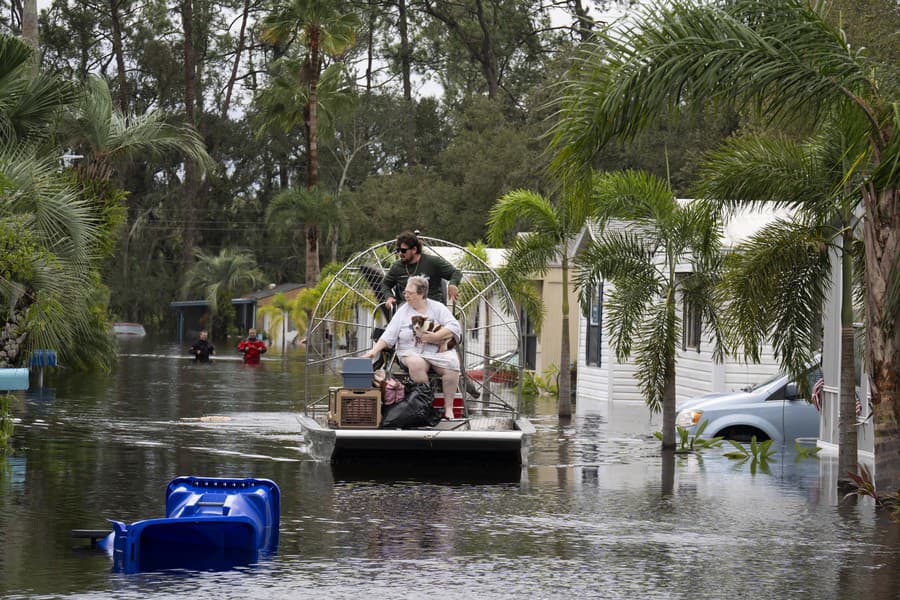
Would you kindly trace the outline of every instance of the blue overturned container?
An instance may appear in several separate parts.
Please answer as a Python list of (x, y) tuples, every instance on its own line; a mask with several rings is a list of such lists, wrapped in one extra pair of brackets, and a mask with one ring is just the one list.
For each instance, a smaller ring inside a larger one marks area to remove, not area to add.
[(168, 484), (166, 494), (166, 517), (139, 521), (129, 525), (112, 519), (113, 533), (100, 545), (113, 548), (114, 571), (128, 573), (174, 569), (221, 570), (253, 563), (277, 551), (280, 511), (280, 489), (272, 480), (251, 478), (241, 479), (196, 477), (177, 477)]

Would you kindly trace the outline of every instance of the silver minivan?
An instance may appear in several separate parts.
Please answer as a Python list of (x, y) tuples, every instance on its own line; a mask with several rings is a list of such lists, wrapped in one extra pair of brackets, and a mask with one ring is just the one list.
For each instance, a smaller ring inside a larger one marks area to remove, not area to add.
[[(749, 442), (754, 435), (759, 442), (770, 438), (776, 443), (792, 442), (798, 438), (818, 438), (819, 432), (820, 414), (814, 404), (798, 394), (798, 384), (783, 374), (779, 374), (764, 382), (739, 391), (708, 394), (690, 400), (676, 407), (676, 425), (686, 428), (692, 436), (698, 425), (704, 421), (709, 422), (701, 438), (721, 437), (741, 442)], [(810, 388), (822, 374), (818, 367), (810, 372)]]

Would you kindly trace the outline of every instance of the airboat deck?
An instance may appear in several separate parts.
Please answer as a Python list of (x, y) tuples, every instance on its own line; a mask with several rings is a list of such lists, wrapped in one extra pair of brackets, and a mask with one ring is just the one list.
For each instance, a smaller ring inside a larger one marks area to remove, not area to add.
[(522, 392), (522, 344), (517, 307), (482, 249), (464, 248), (442, 240), (420, 236), (424, 253), (436, 254), (454, 264), (463, 273), (458, 302), (450, 307), (464, 331), (459, 344), (461, 375), (455, 406), (460, 407), (459, 419), (444, 420), (433, 427), (402, 429), (382, 429), (374, 415), (381, 410), (379, 390), (368, 390), (373, 399), (365, 414), (373, 418), (347, 424), (335, 412), (335, 390), (341, 389), (343, 361), (369, 349), (389, 320), (378, 286), (396, 257), (392, 241), (380, 243), (356, 255), (328, 281), (307, 329), (305, 410), (298, 418), (309, 454), (318, 460), (336, 462), (376, 461), (383, 462), (440, 462), (445, 459), (458, 464), (465, 459), (470, 465), (491, 464), (526, 464), (534, 427), (519, 411)]
[(476, 458), (482, 463), (510, 463), (527, 464), (527, 455), (534, 429), (529, 420), (524, 418), (476, 417), (441, 422), (433, 428), (399, 429), (345, 429), (328, 427), (326, 423), (306, 415), (301, 415), (299, 419), (310, 454), (319, 460), (334, 461), (356, 461), (364, 459), (410, 462), (419, 460), (436, 461), (440, 459), (457, 460)]

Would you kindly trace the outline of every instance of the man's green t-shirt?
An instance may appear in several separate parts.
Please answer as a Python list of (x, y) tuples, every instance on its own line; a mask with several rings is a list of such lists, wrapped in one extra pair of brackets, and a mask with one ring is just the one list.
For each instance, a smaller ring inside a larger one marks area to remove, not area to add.
[(450, 284), (459, 285), (463, 274), (447, 261), (439, 256), (428, 254), (421, 254), (417, 263), (413, 264), (405, 264), (399, 260), (395, 261), (382, 281), (381, 290), (385, 299), (392, 296), (403, 302), (402, 292), (405, 288), (409, 277), (417, 275), (426, 277), (429, 282), (428, 298), (447, 304), (443, 289), (442, 280), (447, 280)]

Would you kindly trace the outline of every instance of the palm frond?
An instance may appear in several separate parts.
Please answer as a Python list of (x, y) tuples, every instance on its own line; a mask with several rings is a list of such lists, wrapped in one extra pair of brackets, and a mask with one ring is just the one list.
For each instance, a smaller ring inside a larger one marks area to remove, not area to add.
[(551, 202), (539, 194), (528, 190), (519, 189), (509, 192), (499, 199), (489, 213), (487, 241), (494, 246), (502, 246), (505, 241), (505, 236), (512, 231), (520, 224), (527, 224), (530, 231), (559, 240), (559, 218), (556, 210)]
[(661, 412), (665, 394), (665, 384), (670, 362), (674, 365), (675, 347), (675, 332), (678, 327), (678, 320), (674, 307), (674, 299), (667, 296), (667, 300), (650, 304), (642, 322), (635, 362), (638, 368), (636, 375), (641, 392), (650, 411), (656, 413)]
[(211, 255), (200, 251), (196, 252), (197, 262), (186, 274), (184, 289), (185, 294), (200, 293), (209, 303), (211, 312), (216, 313), (220, 310), (219, 303), (230, 299), (235, 294), (245, 293), (262, 284), (265, 280), (265, 276), (259, 269), (255, 259), (249, 251), (227, 248), (220, 250), (219, 255)]
[(731, 300), (726, 310), (725, 328), (735, 347), (743, 347), (748, 356), (757, 360), (760, 346), (767, 337), (771, 336), (776, 354), (789, 369), (800, 371), (810, 362), (813, 353), (818, 346), (817, 333), (827, 291), (830, 285), (830, 266), (829, 255), (830, 231), (826, 228), (810, 228), (786, 221), (777, 221), (761, 230), (727, 258), (722, 284)]
[(763, 110), (775, 119), (787, 119), (796, 114), (821, 119), (828, 115), (823, 108), (852, 103), (860, 113), (869, 110), (857, 98), (871, 96), (872, 86), (865, 61), (850, 50), (840, 32), (829, 24), (816, 7), (803, 0), (763, 3), (752, 0), (729, 0), (709, 3), (655, 2), (637, 10), (631, 26), (607, 28), (583, 53), (563, 96), (562, 117), (553, 131), (554, 169), (569, 175), (585, 167), (600, 148), (616, 137), (631, 138), (666, 115), (696, 103), (713, 102)]
[(674, 195), (668, 182), (644, 171), (627, 170), (597, 174), (594, 180), (592, 199), (594, 203), (594, 216), (601, 224), (614, 219), (628, 221), (641, 226), (645, 229), (665, 229), (677, 210)]
[(612, 281), (614, 288), (608, 293), (606, 305), (609, 314), (608, 325), (617, 357), (622, 361), (630, 355), (633, 339), (638, 330), (646, 304), (659, 294), (661, 283), (653, 263), (653, 252), (647, 249), (638, 237), (624, 232), (607, 232), (602, 239), (583, 250), (576, 259), (575, 279), (582, 308), (586, 310), (590, 301), (590, 292), (603, 280)]
[(506, 254), (506, 268), (510, 271), (514, 270), (526, 276), (543, 275), (547, 272), (550, 264), (554, 259), (558, 259), (561, 251), (560, 247), (553, 238), (528, 233), (517, 237), (509, 247)]

